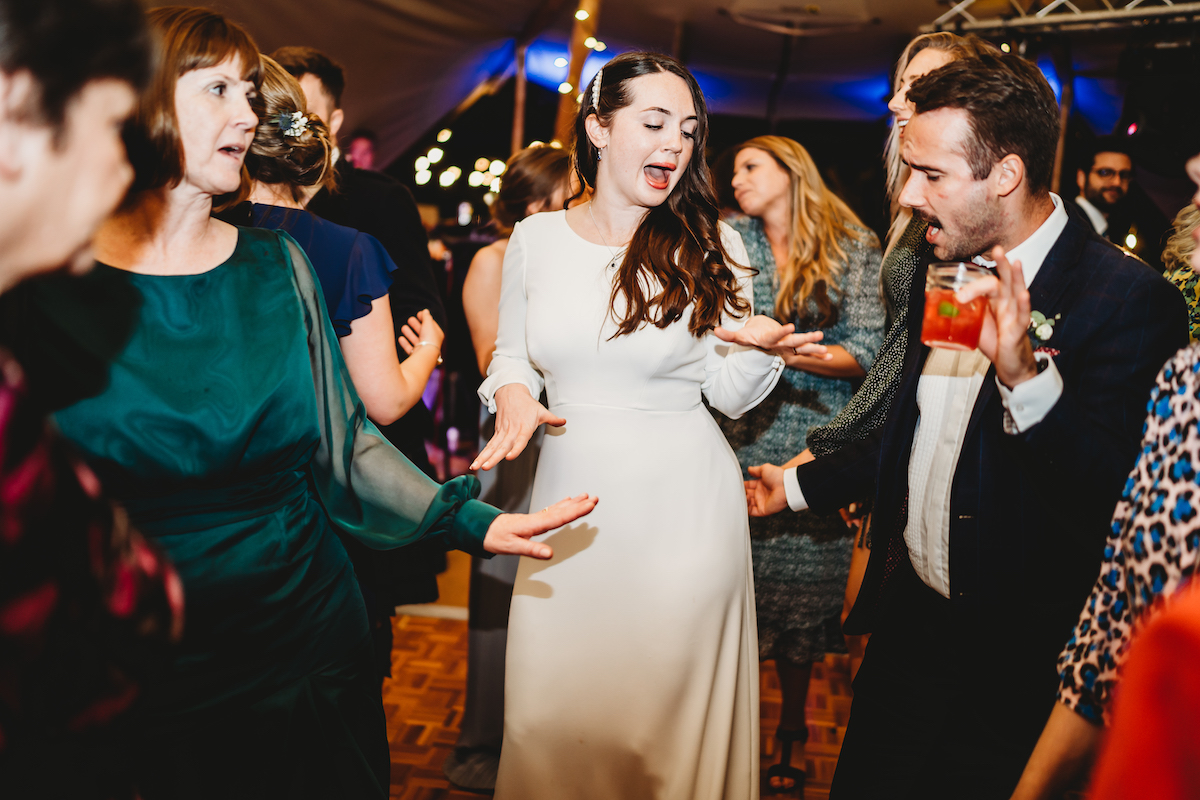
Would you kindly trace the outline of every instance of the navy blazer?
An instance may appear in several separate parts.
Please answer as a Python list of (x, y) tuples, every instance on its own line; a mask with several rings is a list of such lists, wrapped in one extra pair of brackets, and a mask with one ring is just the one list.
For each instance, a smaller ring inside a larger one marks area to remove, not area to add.
[[(953, 480), (950, 504), (950, 587), (953, 606), (978, 622), (1012, 619), (1022, 635), (1039, 637), (1053, 653), (1066, 641), (1098, 572), (1113, 510), (1138, 452), (1150, 389), (1164, 361), (1188, 343), (1187, 312), (1180, 291), (1140, 261), (1127, 256), (1080, 221), (1071, 218), (1030, 285), (1032, 310), (1060, 318), (1047, 345), (1061, 351), (1053, 358), (1065, 384), (1062, 395), (1044, 419), (1021, 435), (1003, 432), (1003, 403), (990, 368), (974, 406)], [(899, 388), (886, 422), (869, 439), (798, 468), (799, 483), (814, 512), (831, 512), (873, 492), (872, 551), (858, 598), (846, 625), (847, 632), (870, 632), (887, 597), (888, 576), (909, 554), (902, 535), (906, 527), (909, 460), (918, 419), (917, 387), (929, 349), (920, 342), (925, 270), (918, 269), (911, 289), (908, 345)]]

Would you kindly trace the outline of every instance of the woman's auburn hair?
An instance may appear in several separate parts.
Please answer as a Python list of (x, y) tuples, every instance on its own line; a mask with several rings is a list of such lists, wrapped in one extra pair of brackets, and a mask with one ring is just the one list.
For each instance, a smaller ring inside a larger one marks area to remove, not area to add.
[[(243, 79), (259, 87), (262, 76), (259, 49), (248, 32), (241, 26), (218, 13), (207, 9), (174, 6), (154, 9), (147, 13), (147, 19), (159, 42), (158, 69), (141, 97), (136, 111), (126, 128), (126, 145), (129, 159), (135, 170), (135, 178), (129, 193), (130, 198), (142, 191), (177, 186), (184, 176), (185, 160), (175, 108), (175, 89), (178, 79), (187, 72), (212, 67), (232, 58), (240, 62)], [(248, 190), (249, 176), (243, 165), (243, 188), (239, 195)]]
[[(738, 281), (719, 233), (719, 208), (704, 156), (708, 129), (707, 109), (703, 95), (693, 75), (675, 59), (654, 52), (629, 52), (610, 60), (585, 91), (574, 125), (573, 163), (580, 180), (579, 197), (585, 186), (596, 187), (598, 150), (586, 134), (585, 121), (594, 114), (602, 126), (609, 127), (616, 112), (633, 102), (631, 82), (642, 76), (666, 72), (682, 78), (689, 88), (698, 118), (691, 157), (672, 192), (663, 204), (650, 208), (635, 232), (615, 278), (610, 299), (610, 312), (619, 327), (613, 337), (632, 333), (647, 323), (661, 329), (683, 318), (690, 304), (692, 311), (687, 327), (693, 336), (700, 337), (719, 325), (726, 310), (739, 318), (751, 310), (750, 302), (738, 293)], [(593, 104), (594, 83), (601, 80), (598, 102)], [(647, 298), (647, 289), (657, 290)]]
[[(318, 116), (308, 113), (306, 97), (298, 81), (270, 56), (262, 55), (262, 78), (257, 97), (250, 103), (259, 118), (254, 137), (246, 157), (246, 166), (252, 179), (266, 184), (287, 186), (295, 201), (302, 200), (304, 187), (319, 186), (332, 190), (336, 188), (332, 159), (334, 146), (329, 128)], [(293, 114), (300, 114), (308, 119), (303, 131), (297, 136), (287, 136)]]
[(564, 150), (553, 145), (541, 144), (531, 146), (519, 151), (508, 160), (501, 181), (500, 189), (490, 208), (491, 214), (501, 234), (510, 235), (516, 223), (528, 216), (528, 207), (532, 204), (538, 206), (540, 210), (558, 210), (546, 208), (557, 190), (569, 191), (571, 167), (570, 155)]
[[(785, 262), (776, 266), (778, 289), (775, 302), (777, 319), (786, 322), (797, 319), (802, 327), (826, 327), (836, 324), (842, 293), (839, 282), (848, 256), (842, 243), (847, 240), (861, 241), (866, 238), (865, 226), (844, 201), (828, 189), (810, 155), (802, 145), (792, 139), (776, 136), (759, 136), (738, 145), (737, 152), (754, 149), (767, 153), (789, 177), (789, 204), (792, 221), (788, 234), (788, 255)], [(810, 313), (810, 299), (816, 304), (816, 314)]]

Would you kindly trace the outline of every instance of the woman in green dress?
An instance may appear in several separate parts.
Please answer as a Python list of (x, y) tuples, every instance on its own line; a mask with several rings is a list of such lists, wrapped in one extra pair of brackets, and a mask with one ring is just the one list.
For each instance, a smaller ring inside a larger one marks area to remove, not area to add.
[[(741, 144), (735, 158), (733, 185), (736, 199), (746, 216), (729, 221), (742, 236), (752, 267), (759, 271), (753, 280), (754, 308), (802, 331), (821, 330), (831, 358), (824, 360), (805, 355), (786, 355), (783, 376), (767, 400), (739, 419), (716, 418), (743, 467), (785, 459), (803, 448), (808, 429), (828, 422), (849, 401), (882, 341), (885, 313), (878, 290), (880, 250), (876, 236), (866, 229), (845, 203), (827, 189), (807, 151), (794, 140), (766, 135)], [(771, 791), (802, 791), (805, 773), (790, 766), (792, 743), (802, 746), (807, 737), (804, 708), (812, 663), (822, 660), (826, 652), (846, 652), (839, 620), (853, 542), (842, 518), (803, 514), (751, 519), (750, 527), (759, 636), (759, 657), (775, 661), (784, 699), (777, 736), (781, 744), (781, 761), (767, 773)]]
[(96, 241), (97, 269), (124, 278), (144, 299), (132, 339), (116, 360), (108, 390), (57, 415), (61, 430), (82, 450), (139, 527), (167, 549), (183, 580), (188, 612), (182, 645), (163, 684), (144, 698), (142, 797), (260, 797), (383, 798), (388, 795), (389, 763), (383, 709), (371, 666), (371, 645), (363, 602), (338, 533), (386, 549), (436, 534), (473, 553), (496, 552), (549, 557), (549, 547), (526, 539), (589, 512), (595, 500), (580, 496), (533, 515), (505, 515), (473, 499), (479, 484), (467, 476), (438, 487), (389, 445), (368, 420), (348, 376), (314, 273), (302, 251), (286, 233), (230, 226), (211, 217), (213, 199), (241, 190), (244, 158), (258, 121), (249, 104), (260, 76), (259, 51), (244, 29), (205, 9), (159, 8), (148, 15), (161, 37), (162, 64), (139, 109), (130, 154), (139, 175), (125, 207), (101, 229)]

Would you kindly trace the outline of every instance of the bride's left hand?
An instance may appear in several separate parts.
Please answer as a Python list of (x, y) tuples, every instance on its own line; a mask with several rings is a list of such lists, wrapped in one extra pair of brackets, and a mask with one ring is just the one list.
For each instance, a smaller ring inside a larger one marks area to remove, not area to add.
[(832, 357), (825, 346), (816, 343), (823, 339), (823, 332), (795, 333), (793, 324), (782, 325), (777, 321), (764, 315), (754, 315), (741, 329), (729, 330), (718, 326), (713, 333), (724, 342), (753, 347), (779, 355), (805, 355), (827, 361)]

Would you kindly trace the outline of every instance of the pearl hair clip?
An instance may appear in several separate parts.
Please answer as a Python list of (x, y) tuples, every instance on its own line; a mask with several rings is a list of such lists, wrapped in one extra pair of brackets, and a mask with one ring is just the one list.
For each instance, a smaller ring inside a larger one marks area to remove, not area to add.
[(593, 82), (592, 93), (592, 103), (593, 107), (597, 112), (599, 111), (598, 106), (600, 96), (603, 70), (601, 68), (597, 73)]

